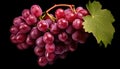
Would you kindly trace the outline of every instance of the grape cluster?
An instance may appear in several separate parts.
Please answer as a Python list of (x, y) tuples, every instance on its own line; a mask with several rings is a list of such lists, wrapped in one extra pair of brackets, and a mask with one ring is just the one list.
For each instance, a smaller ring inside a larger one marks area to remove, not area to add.
[[(50, 14), (50, 16), (46, 15), (44, 18), (40, 19), (40, 17), (44, 15), (42, 15), (43, 13), (41, 7), (38, 5), (32, 5), (30, 9), (24, 9), (22, 12), (21, 16), (14, 18), (13, 23), (13, 24), (10, 29), (11, 34), (10, 39), (12, 43), (16, 44), (17, 48), (21, 50), (24, 50), (29, 48), (30, 47), (34, 48), (34, 52), (38, 57), (38, 64), (41, 66), (45, 66), (48, 64), (53, 64), (56, 58), (60, 58), (63, 59), (67, 56), (68, 52), (72, 52), (76, 50), (77, 48), (77, 44), (80, 43), (85, 43), (86, 39), (87, 39), (89, 34), (88, 33), (84, 31), (82, 24), (84, 20), (83, 19), (84, 16), (88, 15), (88, 14), (87, 10), (86, 10), (81, 7), (77, 7), (74, 12), (73, 10), (69, 8), (65, 9), (59, 8), (56, 10), (54, 15)], [(53, 19), (52, 21), (51, 17), (55, 17), (54, 21)]]

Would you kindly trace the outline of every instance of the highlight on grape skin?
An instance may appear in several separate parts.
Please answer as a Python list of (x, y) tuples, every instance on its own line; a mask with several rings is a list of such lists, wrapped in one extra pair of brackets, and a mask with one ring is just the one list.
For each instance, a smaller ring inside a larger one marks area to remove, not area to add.
[[(24, 50), (29, 48), (30, 47), (34, 48), (33, 51), (38, 58), (38, 65), (42, 67), (46, 66), (48, 64), (53, 64), (55, 61), (57, 56), (57, 58), (65, 59), (66, 55), (67, 57), (68, 52), (74, 52), (77, 48), (77, 44), (80, 43), (85, 43), (86, 39), (87, 39), (89, 34), (84, 31), (83, 28), (82, 23), (84, 22), (83, 17), (87, 15), (88, 15), (88, 11), (85, 9), (81, 7), (73, 8), (71, 9), (70, 7), (66, 9), (59, 8), (55, 10), (55, 15), (47, 13), (48, 15), (42, 16), (44, 15), (43, 11), (39, 5), (32, 5), (30, 9), (25, 9), (23, 10), (21, 15), (13, 19), (13, 24), (10, 29), (11, 36), (10, 37), (11, 42), (14, 43), (19, 50)], [(54, 17), (55, 19), (51, 18)], [(72, 10), (75, 9), (75, 11)]]

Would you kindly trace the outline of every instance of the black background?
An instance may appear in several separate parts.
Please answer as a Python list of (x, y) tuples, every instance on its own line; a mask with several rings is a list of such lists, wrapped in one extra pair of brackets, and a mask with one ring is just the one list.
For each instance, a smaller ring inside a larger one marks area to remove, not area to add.
[(99, 0), (100, 2), (103, 6), (103, 8), (105, 8), (109, 9), (115, 18), (116, 21), (114, 22), (113, 26), (114, 26), (116, 31), (114, 35), (114, 39), (112, 41), (111, 45), (108, 46), (108, 48), (104, 48), (102, 45), (100, 48), (95, 39), (92, 35), (90, 36), (85, 44), (81, 45), (79, 43), (77, 51), (74, 52), (69, 54), (66, 59), (62, 60), (58, 60), (52, 65), (47, 65), (46, 67), (42, 67), (42, 68), (37, 65), (37, 57), (34, 55), (33, 50), (34, 49), (30, 49), (23, 51), (19, 51), (15, 46), (15, 45), (10, 42), (9, 38), (10, 34), (9, 29), (12, 24), (13, 17), (14, 18), (20, 15), (21, 15), (22, 10), (26, 8), (30, 8), (32, 4), (39, 4), (42, 8), (44, 12), (46, 10), (55, 4), (64, 3), (69, 4), (73, 4), (77, 7), (78, 6), (83, 6), (85, 9), (85, 4), (88, 3), (88, 0), (5, 0), (1, 2), (0, 3), (0, 40), (0, 49), (1, 53), (0, 57), (1, 59), (0, 64), (1, 62), (0, 67), (4, 67), (0, 69), (5, 69), (5, 67), (6, 67), (19, 69), (17, 68), (25, 69), (23, 68), (35, 69), (51, 69), (56, 68), (54, 69), (61, 68), (76, 68), (76, 67), (80, 68), (85, 67), (83, 68), (90, 67), (88, 68), (96, 67), (94, 68), (104, 67), (102, 66), (110, 67), (114, 65), (116, 67), (120, 65), (120, 56), (119, 58), (120, 52), (120, 38), (119, 33), (120, 27), (120, 23), (119, 19), (120, 15), (120, 9), (119, 7), (120, 5), (116, 3), (120, 3), (116, 0)]

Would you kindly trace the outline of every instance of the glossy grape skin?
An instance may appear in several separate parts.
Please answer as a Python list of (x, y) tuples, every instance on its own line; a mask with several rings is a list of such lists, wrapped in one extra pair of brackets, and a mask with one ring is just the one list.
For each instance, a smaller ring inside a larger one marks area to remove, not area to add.
[(55, 44), (53, 43), (49, 43), (51, 44), (47, 44), (46, 43), (45, 48), (48, 53), (53, 53), (55, 50)]
[(43, 57), (39, 57), (38, 62), (39, 65), (43, 67), (47, 65), (48, 62), (45, 56), (41, 56)]
[(26, 35), (25, 34), (21, 34), (21, 32), (19, 35), (19, 32), (16, 36), (16, 41), (19, 43), (21, 43), (25, 41), (26, 39)]
[(37, 18), (33, 15), (29, 15), (25, 20), (28, 25), (35, 25), (37, 21)]
[(24, 33), (28, 33), (31, 29), (31, 27), (24, 23), (21, 23), (19, 27), (20, 32)]
[(42, 32), (46, 32), (48, 30), (49, 26), (49, 24), (44, 20), (40, 20), (37, 25), (38, 30), (40, 30)]
[(46, 44), (53, 43), (54, 39), (54, 37), (50, 32), (46, 32), (43, 36), (43, 40)]
[(61, 8), (60, 8), (55, 11), (55, 15), (57, 19), (64, 18), (65, 17), (64, 10)]
[(77, 30), (82, 28), (82, 25), (83, 21), (79, 19), (75, 19), (72, 24), (73, 28), (77, 29)]
[(42, 15), (42, 10), (40, 6), (38, 5), (32, 5), (30, 11), (32, 12), (30, 13), (34, 15), (34, 16), (38, 17)]
[(45, 56), (49, 62), (51, 62), (55, 60), (55, 56), (57, 56), (53, 53), (49, 53), (47, 52), (46, 51)]
[(68, 26), (68, 21), (66, 19), (62, 18), (58, 20), (57, 23), (58, 28), (62, 29), (66, 29)]

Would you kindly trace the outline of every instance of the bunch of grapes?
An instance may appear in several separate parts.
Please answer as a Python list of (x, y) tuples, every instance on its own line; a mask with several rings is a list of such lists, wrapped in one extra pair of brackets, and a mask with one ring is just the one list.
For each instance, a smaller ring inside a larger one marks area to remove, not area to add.
[(67, 56), (68, 52), (72, 52), (76, 50), (77, 48), (77, 44), (80, 43), (84, 44), (89, 35), (88, 33), (84, 31), (82, 24), (84, 20), (83, 21), (83, 17), (89, 14), (86, 9), (85, 9), (81, 7), (73, 8), (69, 8), (65, 9), (59, 8), (56, 10), (54, 16), (53, 14), (49, 14), (47, 10), (46, 13), (43, 13), (41, 7), (38, 5), (32, 5), (30, 9), (24, 9), (22, 12), (21, 16), (14, 18), (13, 23), (13, 24), (10, 29), (11, 34), (10, 39), (12, 43), (16, 44), (16, 47), (21, 50), (24, 50), (29, 48), (30, 47), (34, 48), (34, 52), (38, 57), (38, 64), (41, 66), (45, 66), (48, 64), (53, 64), (56, 59), (59, 58), (63, 59)]

